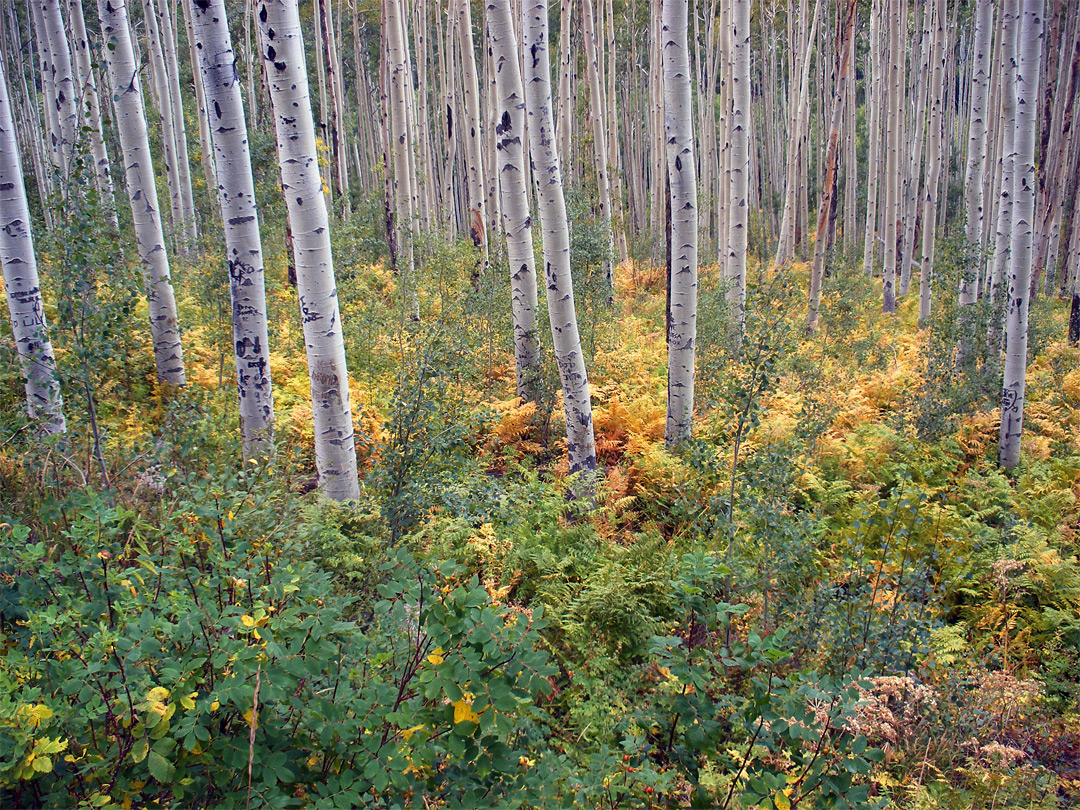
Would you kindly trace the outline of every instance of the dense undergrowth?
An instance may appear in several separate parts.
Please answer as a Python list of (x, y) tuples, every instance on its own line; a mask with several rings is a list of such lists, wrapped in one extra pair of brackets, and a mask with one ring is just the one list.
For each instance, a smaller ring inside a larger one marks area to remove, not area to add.
[[(6, 337), (0, 454), (0, 805), (23, 807), (735, 807), (1058, 808), (1080, 803), (1080, 563), (1080, 351), (1065, 346), (1062, 308), (1050, 300), (1035, 304), (1023, 463), (1010, 475), (996, 467), (998, 374), (985, 349), (956, 369), (954, 314), (946, 306), (921, 330), (910, 299), (895, 319), (878, 314), (877, 288), (852, 267), (839, 266), (827, 284), (820, 336), (802, 337), (804, 268), (754, 269), (745, 338), (733, 346), (716, 268), (703, 271), (695, 439), (675, 453), (664, 450), (665, 365), (663, 272), (636, 264), (619, 267), (615, 309), (605, 309), (602, 273), (578, 230), (576, 280), (602, 472), (595, 504), (568, 504), (559, 394), (549, 350), (538, 404), (514, 399), (506, 285), (494, 269), (473, 287), (474, 249), (435, 242), (419, 246), (418, 322), (403, 310), (396, 278), (364, 253), (368, 241), (360, 225), (338, 229), (337, 265), (362, 475), (361, 500), (342, 506), (314, 496), (311, 414), (301, 332), (284, 266), (270, 268), (270, 296), (278, 455), (240, 461), (221, 270), (215, 258), (192, 261), (177, 272), (191, 387), (167, 396), (152, 390), (153, 359), (118, 263), (75, 229), (44, 247), (42, 267), (65, 311), (54, 318), (72, 436), (65, 445), (43, 444), (23, 418), (10, 336)], [(984, 335), (989, 311), (964, 327)], [(955, 288), (944, 265), (939, 289)]]

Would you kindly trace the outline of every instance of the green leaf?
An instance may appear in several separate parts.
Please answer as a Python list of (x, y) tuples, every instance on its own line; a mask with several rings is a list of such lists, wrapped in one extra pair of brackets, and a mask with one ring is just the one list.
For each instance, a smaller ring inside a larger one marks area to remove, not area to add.
[(149, 750), (149, 742), (145, 737), (136, 742), (132, 749), (131, 754), (132, 758), (135, 763), (139, 763), (145, 759)]
[(158, 781), (163, 783), (167, 783), (171, 781), (175, 773), (175, 766), (161, 755), (153, 751), (149, 753), (148, 762), (149, 769), (153, 777)]

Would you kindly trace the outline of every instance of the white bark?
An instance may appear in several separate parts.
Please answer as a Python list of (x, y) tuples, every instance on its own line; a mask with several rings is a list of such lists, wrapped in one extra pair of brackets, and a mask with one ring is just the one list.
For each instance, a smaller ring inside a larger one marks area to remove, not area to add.
[(751, 58), (750, 37), (751, 0), (734, 0), (732, 7), (733, 72), (732, 77), (733, 108), (731, 117), (730, 150), (731, 159), (729, 220), (727, 241), (729, 246), (726, 268), (726, 276), (730, 285), (726, 298), (733, 306), (735, 320), (741, 332), (746, 298), (746, 261), (749, 202), (748, 198), (750, 165), (748, 133), (752, 111), (751, 104), (750, 69)]
[(698, 275), (697, 241), (698, 237), (697, 193), (692, 114), (691, 80), (688, 41), (688, 0), (663, 0), (662, 21), (663, 38), (662, 42), (665, 118), (671, 205), (671, 255), (669, 271), (670, 300), (667, 315), (668, 389), (665, 437), (667, 446), (671, 448), (690, 437), (693, 423)]
[(943, 112), (946, 76), (945, 0), (934, 0), (932, 22), (934, 36), (931, 55), (931, 94), (929, 129), (927, 147), (927, 180), (924, 187), (922, 214), (922, 242), (920, 278), (919, 323), (925, 323), (931, 315), (932, 279), (936, 241), (936, 228), (938, 196), (942, 163)]
[(1006, 342), (999, 447), (999, 463), (1006, 469), (1014, 468), (1019, 461), (1024, 412), (1033, 234), (1036, 184), (1035, 149), (1039, 75), (1043, 33), (1044, 0), (1022, 0), (1022, 18), (1018, 51), (1016, 126), (1014, 140), (1016, 163), (1010, 255), (1010, 274), (1007, 309)]
[[(1016, 166), (1015, 141), (1017, 102), (1016, 93), (1017, 67), (1017, 32), (1020, 20), (1020, 0), (1002, 0), (1001, 19), (1002, 52), (999, 77), (1001, 85), (1001, 112), (1003, 131), (1001, 158), (1001, 185), (990, 282), (987, 293), (990, 301), (995, 301), (1004, 278), (1008, 265), (1013, 217), (1015, 170)], [(1000, 324), (991, 324), (991, 337), (1000, 335)], [(996, 340), (992, 340), (992, 352), (997, 350)]]
[(116, 204), (109, 157), (105, 142), (101, 114), (100, 103), (85, 25), (82, 0), (69, 0), (70, 21), (75, 47), (76, 62), (79, 68), (81, 87), (77, 88), (90, 136), (91, 155), (94, 162), (95, 182), (104, 206), (104, 212), (113, 231), (119, 232)]
[(44, 0), (43, 6), (45, 30), (48, 41), (51, 60), (52, 82), (55, 95), (57, 130), (55, 134), (59, 140), (57, 146), (59, 152), (62, 183), (61, 192), (64, 199), (70, 197), (70, 183), (77, 140), (80, 130), (77, 102), (79, 94), (74, 81), (72, 60), (59, 0)]
[(510, 0), (487, 0), (488, 27), (494, 60), (499, 122), (496, 127), (499, 185), (502, 204), (502, 217), (510, 269), (513, 325), (518, 396), (527, 401), (538, 396), (539, 346), (536, 323), (537, 299), (537, 282), (528, 193), (524, 174), (525, 106), (518, 48), (514, 32)]
[(158, 382), (179, 386), (186, 384), (176, 307), (162, 227), (137, 62), (134, 57), (127, 8), (124, 0), (97, 0), (110, 86), (125, 169), (126, 188), (132, 212), (138, 252), (143, 270), (144, 285), (149, 304), (150, 320)]
[[(975, 12), (976, 22), (972, 70), (967, 152), (965, 175), (966, 235), (968, 243), (981, 249), (982, 244), (984, 204), (983, 168), (986, 154), (990, 51), (990, 35), (993, 19), (993, 0), (977, 0)], [(960, 305), (974, 304), (978, 297), (979, 275), (978, 268), (981, 262), (975, 262), (970, 269), (966, 269), (961, 278), (960, 295)]]
[(880, 181), (881, 119), (884, 106), (883, 92), (884, 84), (882, 79), (883, 69), (880, 39), (880, 20), (883, 13), (881, 7), (883, 0), (874, 0), (870, 15), (870, 35), (869, 50), (871, 79), (867, 82), (869, 89), (867, 93), (867, 125), (869, 141), (867, 165), (867, 204), (864, 235), (863, 270), (870, 277), (873, 273), (877, 248), (877, 213)]
[(411, 283), (411, 272), (413, 264), (413, 240), (416, 224), (416, 217), (411, 190), (414, 184), (410, 154), (412, 147), (412, 137), (407, 124), (408, 95), (412, 87), (411, 73), (407, 56), (407, 45), (402, 26), (403, 3), (399, 0), (386, 0), (386, 13), (385, 18), (389, 80), (388, 94), (390, 134), (391, 183), (395, 205), (397, 242), (398, 248), (405, 256), (407, 283)]
[(179, 80), (179, 68), (176, 50), (177, 41), (172, 13), (167, 0), (159, 0), (163, 52), (165, 60), (167, 82), (176, 148), (177, 167), (180, 186), (180, 195), (184, 248), (194, 245), (198, 236), (187, 144), (186, 129)]
[(238, 396), (245, 456), (269, 453), (272, 449), (274, 412), (271, 381), (261, 239), (239, 73), (229, 32), (225, 0), (189, 0), (193, 34), (208, 105), (212, 111), (211, 134), (213, 142), (228, 265)]
[(466, 147), (469, 199), (472, 237), (475, 244), (481, 247), (487, 255), (487, 229), (488, 217), (481, 145), (481, 133), (479, 94), (470, 6), (470, 0), (455, 0), (458, 5), (458, 30), (463, 70), (462, 92), (467, 116), (464, 139)]
[(337, 501), (360, 497), (347, 368), (332, 257), (328, 216), (320, 173), (297, 0), (258, 0), (257, 13), (260, 42), (271, 97), (284, 194), (293, 231), (293, 247), (311, 387), (315, 435), (316, 464), (323, 493)]
[(588, 379), (582, 352), (576, 315), (571, 272), (569, 230), (551, 104), (551, 90), (547, 0), (523, 0), (523, 35), (525, 54), (525, 93), (528, 121), (527, 125), (541, 227), (545, 270), (545, 285), (554, 352), (562, 383), (570, 473), (582, 473), (588, 479), (579, 490), (592, 491), (591, 476), (597, 465)]
[(9, 91), (3, 62), (0, 58), (0, 257), (14, 340), (24, 378), (29, 417), (33, 420), (40, 420), (43, 432), (53, 434), (66, 432), (59, 385), (42, 302), (31, 230), (30, 218)]
[(610, 162), (608, 149), (605, 107), (606, 102), (600, 74), (599, 42), (595, 22), (592, 0), (582, 0), (586, 69), (589, 85), (591, 108), (589, 116), (592, 122), (594, 167), (597, 179), (600, 218), (608, 237), (609, 248), (603, 266), (608, 289), (608, 305), (612, 303), (614, 295), (613, 263), (614, 243), (612, 224), (612, 198), (609, 171)]

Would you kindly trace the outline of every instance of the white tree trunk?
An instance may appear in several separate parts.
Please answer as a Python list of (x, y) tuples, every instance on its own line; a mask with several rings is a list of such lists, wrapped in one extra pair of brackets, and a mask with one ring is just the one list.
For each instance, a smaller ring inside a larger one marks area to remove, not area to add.
[(880, 20), (883, 13), (881, 7), (883, 0), (874, 0), (870, 15), (870, 33), (869, 52), (871, 77), (867, 97), (867, 125), (869, 141), (867, 165), (867, 204), (864, 235), (863, 268), (867, 276), (872, 276), (877, 252), (877, 212), (881, 171), (880, 162), (883, 97), (884, 83), (882, 79), (883, 69), (880, 40)]
[(667, 446), (671, 448), (690, 437), (693, 423), (698, 276), (697, 240), (698, 236), (697, 188), (694, 149), (691, 83), (688, 37), (688, 0), (663, 0), (662, 21), (663, 38), (662, 43), (665, 117), (671, 208), (671, 255), (669, 271), (669, 303), (667, 315), (668, 388), (665, 436)]
[(66, 432), (60, 389), (41, 297), (28, 208), (10, 95), (2, 59), (0, 59), (0, 257), (14, 340), (24, 378), (29, 417), (41, 422), (42, 432), (56, 434)]
[(385, 18), (389, 80), (388, 94), (392, 175), (391, 183), (395, 205), (398, 250), (404, 252), (406, 269), (406, 283), (411, 283), (413, 263), (413, 239), (416, 217), (411, 190), (414, 184), (410, 154), (412, 147), (412, 135), (407, 125), (407, 113), (408, 95), (412, 88), (412, 81), (407, 54), (408, 45), (402, 27), (403, 3), (399, 0), (386, 0), (386, 13)]
[(269, 357), (262, 248), (240, 78), (229, 32), (225, 0), (189, 0), (193, 34), (208, 104), (213, 111), (211, 126), (229, 273), (238, 397), (245, 457), (264, 454), (272, 451), (274, 412)]
[(932, 22), (934, 37), (931, 55), (931, 94), (929, 129), (927, 147), (927, 180), (925, 184), (922, 211), (922, 241), (920, 279), (919, 322), (925, 324), (931, 315), (932, 281), (935, 249), (938, 196), (942, 163), (943, 110), (944, 102), (946, 54), (945, 17), (945, 0), (934, 0)]
[(517, 42), (515, 38), (510, 0), (487, 0), (487, 18), (495, 69), (499, 122), (496, 128), (499, 183), (502, 205), (502, 217), (510, 269), (517, 389), (518, 396), (525, 400), (535, 399), (537, 395), (540, 354), (536, 322), (537, 302), (537, 282), (529, 205), (529, 195), (524, 173), (525, 103)]
[(110, 86), (124, 165), (128, 198), (132, 212), (138, 252), (143, 269), (144, 285), (149, 304), (150, 320), (158, 381), (179, 387), (186, 384), (176, 306), (162, 226), (137, 63), (134, 56), (127, 9), (124, 0), (97, 0)]
[(608, 237), (608, 251), (603, 264), (605, 278), (608, 288), (608, 304), (612, 304), (614, 296), (613, 263), (614, 243), (612, 224), (612, 199), (609, 172), (610, 163), (607, 139), (607, 124), (605, 110), (606, 99), (601, 81), (599, 47), (592, 0), (582, 0), (586, 69), (588, 80), (591, 106), (590, 117), (592, 125), (594, 166), (597, 179), (600, 218)]
[[(975, 35), (972, 65), (971, 92), (965, 177), (966, 237), (969, 244), (981, 249), (982, 243), (984, 208), (983, 168), (986, 155), (990, 52), (991, 43), (990, 38), (994, 10), (992, 0), (977, 0), (975, 12)], [(962, 274), (960, 289), (960, 305), (974, 304), (978, 297), (980, 262), (976, 262)]]
[(185, 121), (179, 79), (179, 67), (177, 55), (177, 40), (173, 16), (168, 0), (159, 0), (163, 52), (165, 60), (167, 80), (176, 147), (177, 168), (180, 185), (180, 195), (183, 235), (183, 243), (185, 250), (196, 243), (198, 235), (188, 153)]
[(1019, 461), (1024, 412), (1033, 234), (1036, 181), (1035, 150), (1039, 75), (1043, 33), (1044, 0), (1023, 0), (1018, 54), (1016, 126), (1014, 140), (1016, 167), (1014, 192), (1004, 374), (999, 443), (999, 464), (1011, 470)]
[(551, 104), (551, 90), (547, 0), (523, 0), (523, 35), (525, 54), (525, 95), (528, 118), (528, 133), (542, 234), (547, 302), (554, 351), (562, 385), (570, 472), (583, 474), (586, 480), (578, 490), (581, 495), (592, 495), (591, 475), (597, 466), (589, 386), (576, 317), (571, 271), (569, 231)]
[(455, 0), (458, 5), (458, 30), (463, 70), (462, 91), (466, 109), (465, 134), (471, 226), (473, 242), (487, 253), (487, 227), (488, 219), (481, 139), (480, 104), (470, 6), (470, 0)]
[(733, 107), (730, 122), (730, 151), (731, 163), (727, 237), (728, 251), (725, 273), (730, 285), (726, 299), (732, 304), (734, 319), (741, 333), (746, 299), (746, 273), (749, 202), (748, 198), (750, 165), (749, 152), (749, 128), (752, 112), (750, 78), (751, 51), (750, 42), (751, 0), (732, 0), (732, 25), (733, 61), (732, 87)]
[(77, 104), (80, 94), (75, 84), (70, 50), (59, 0), (44, 0), (43, 9), (44, 13), (45, 33), (48, 39), (51, 60), (52, 82), (55, 95), (55, 111), (58, 127), (55, 135), (58, 139), (57, 148), (59, 153), (62, 184), (61, 193), (64, 199), (69, 198), (71, 190), (70, 183), (77, 140), (81, 129)]
[(348, 376), (331, 249), (329, 222), (319, 166), (297, 0), (259, 0), (257, 10), (260, 44), (269, 85), (284, 194), (293, 231), (293, 248), (311, 388), (315, 435), (316, 465), (323, 494), (337, 501), (360, 497)]
[(77, 89), (85, 115), (86, 125), (89, 129), (91, 153), (94, 163), (95, 183), (104, 205), (104, 213), (113, 231), (119, 233), (116, 204), (109, 157), (104, 139), (99, 96), (97, 90), (94, 70), (81, 0), (69, 0), (70, 22), (82, 86)]
[[(1001, 27), (1002, 49), (1000, 69), (1002, 134), (1001, 166), (1001, 185), (996, 224), (990, 283), (987, 293), (991, 302), (996, 300), (1009, 263), (1010, 242), (1013, 223), (1014, 190), (1016, 162), (1015, 143), (1017, 103), (1016, 91), (1017, 69), (1017, 33), (1020, 21), (1020, 0), (1002, 0), (1001, 13)], [(990, 323), (991, 351), (998, 351), (998, 341), (994, 338), (1000, 336), (1000, 324)]]

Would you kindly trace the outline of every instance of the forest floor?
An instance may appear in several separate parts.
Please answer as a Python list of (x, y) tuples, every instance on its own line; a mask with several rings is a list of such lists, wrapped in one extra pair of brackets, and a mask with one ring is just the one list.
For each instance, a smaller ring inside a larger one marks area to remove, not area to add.
[[(989, 305), (962, 319), (948, 304), (920, 329), (912, 293), (895, 316), (881, 315), (879, 286), (846, 266), (826, 282), (819, 334), (804, 335), (805, 264), (766, 274), (753, 268), (743, 339), (735, 341), (716, 267), (702, 269), (694, 440), (676, 451), (665, 450), (664, 272), (628, 263), (617, 268), (615, 307), (605, 308), (599, 268), (575, 269), (600, 471), (595, 500), (569, 504), (561, 405), (549, 349), (539, 403), (516, 399), (503, 276), (493, 269), (474, 288), (472, 250), (433, 245), (416, 273), (421, 319), (405, 317), (395, 277), (382, 266), (341, 259), (338, 272), (362, 485), (361, 501), (341, 507), (307, 494), (314, 471), (310, 396), (294, 291), (277, 271), (269, 282), (278, 457), (240, 462), (226, 313), (199, 297), (216, 270), (196, 264), (179, 277), (189, 390), (150, 394), (151, 354), (138, 333), (121, 356), (99, 358), (94, 387), (110, 490), (95, 467), (85, 404), (69, 393), (71, 446), (43, 448), (16, 426), (17, 400), (6, 401), (0, 461), (0, 516), (9, 528), (0, 575), (0, 740), (0, 798), (28, 806), (251, 806), (746, 807), (1060, 808), (1080, 805), (1080, 348), (1066, 346), (1064, 305), (1041, 297), (1033, 307), (1022, 464), (1007, 474), (996, 465), (1001, 383), (986, 341)], [(954, 348), (964, 335), (974, 349), (958, 368)], [(60, 366), (72, 368), (73, 350), (58, 343)]]

